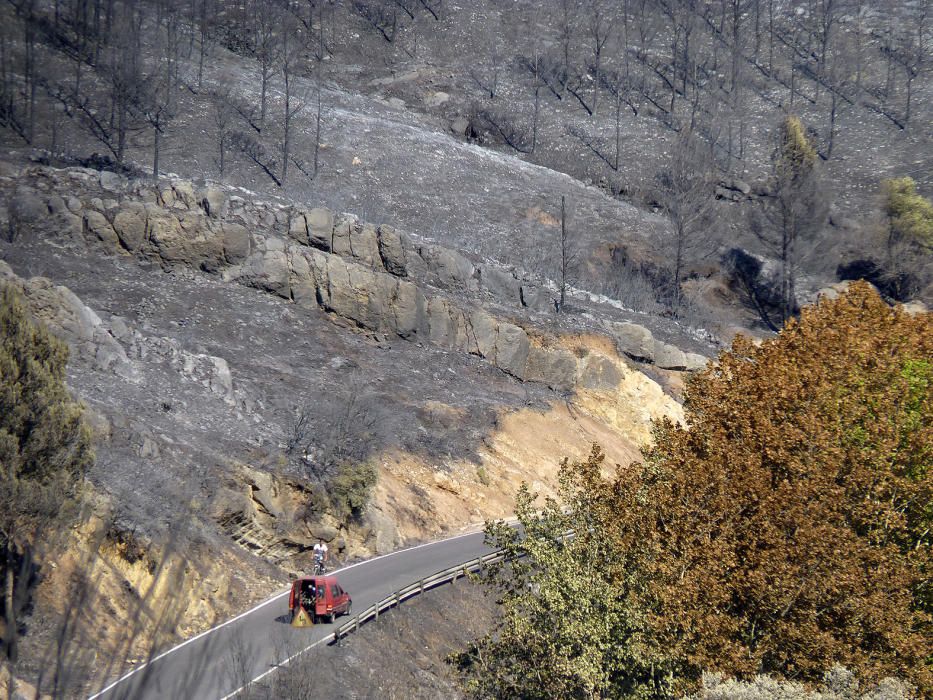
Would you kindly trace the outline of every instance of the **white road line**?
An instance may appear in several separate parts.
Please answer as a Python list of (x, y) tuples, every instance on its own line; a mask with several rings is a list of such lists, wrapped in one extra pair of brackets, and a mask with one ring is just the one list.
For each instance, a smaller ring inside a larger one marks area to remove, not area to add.
[[(95, 700), (126, 680), (150, 665), (195, 641), (255, 612), (260, 609), (278, 600), (288, 594), (290, 588), (277, 594), (247, 611), (193, 637), (158, 655), (144, 664), (130, 671), (93, 695), (89, 696), (88, 700)], [(359, 566), (413, 550), (478, 534), (483, 531), (473, 531), (451, 537), (433, 541), (398, 550), (349, 565), (331, 573), (337, 574)], [(307, 651), (328, 638), (326, 637), (286, 660), (283, 665), (296, 656)], [(272, 671), (270, 670), (250, 682), (255, 682)], [(231, 697), (247, 686), (243, 686), (227, 697)]]

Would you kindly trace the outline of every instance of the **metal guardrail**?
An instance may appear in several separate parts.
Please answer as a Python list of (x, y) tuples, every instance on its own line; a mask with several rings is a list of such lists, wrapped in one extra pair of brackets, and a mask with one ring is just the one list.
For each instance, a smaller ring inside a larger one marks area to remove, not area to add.
[(506, 557), (501, 550), (438, 572), (396, 591), (368, 608), (337, 628), (333, 635), (333, 639), (329, 644), (335, 644), (349, 634), (356, 631), (365, 623), (376, 619), (387, 610), (398, 606), (404, 601), (442, 584), (455, 581), (475, 572), (482, 571), (485, 567), (502, 561)]

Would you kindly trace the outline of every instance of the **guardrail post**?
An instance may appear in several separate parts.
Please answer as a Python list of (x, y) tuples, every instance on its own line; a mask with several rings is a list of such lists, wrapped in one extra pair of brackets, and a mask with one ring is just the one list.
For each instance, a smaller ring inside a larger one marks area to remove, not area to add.
[(420, 582), (420, 593), (423, 594), (425, 590), (425, 583), (423, 578)]
[(380, 605), (381, 604), (377, 603), (376, 602), (375, 608), (374, 619), (378, 619), (380, 610), (379, 611)]
[(398, 608), (400, 607), (401, 600), (399, 592), (395, 592), (395, 607)]

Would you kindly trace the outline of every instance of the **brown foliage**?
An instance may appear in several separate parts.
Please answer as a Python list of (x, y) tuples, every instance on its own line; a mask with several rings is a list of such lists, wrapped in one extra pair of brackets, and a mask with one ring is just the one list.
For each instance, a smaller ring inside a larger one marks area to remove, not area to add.
[(658, 646), (682, 661), (680, 672), (696, 679), (703, 668), (746, 678), (761, 673), (814, 681), (837, 661), (876, 681), (887, 674), (905, 677), (925, 692), (933, 690), (929, 585), (931, 504), (931, 387), (933, 383), (933, 328), (928, 314), (913, 316), (889, 307), (864, 283), (840, 298), (808, 308), (777, 337), (758, 346), (741, 337), (715, 366), (694, 377), (687, 394), (688, 428), (662, 423), (642, 468), (619, 469), (601, 514), (624, 551), (636, 552), (649, 574), (642, 596)]

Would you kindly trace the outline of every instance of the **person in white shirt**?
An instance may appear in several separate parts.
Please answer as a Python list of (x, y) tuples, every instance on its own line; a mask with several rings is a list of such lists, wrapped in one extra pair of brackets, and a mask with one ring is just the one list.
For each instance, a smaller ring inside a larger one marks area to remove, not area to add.
[(313, 556), (316, 568), (319, 567), (323, 573), (328, 557), (328, 548), (323, 539), (319, 539), (318, 543), (315, 544), (313, 548)]

